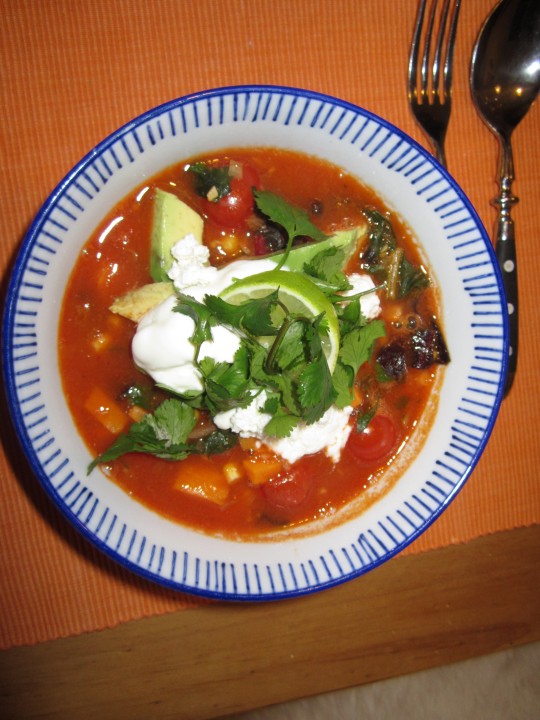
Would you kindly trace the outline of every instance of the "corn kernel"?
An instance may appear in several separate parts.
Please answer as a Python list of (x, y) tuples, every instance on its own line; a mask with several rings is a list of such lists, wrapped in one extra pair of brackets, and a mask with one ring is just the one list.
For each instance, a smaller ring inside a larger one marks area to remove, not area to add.
[(223, 471), (228, 482), (231, 483), (235, 482), (241, 478), (243, 474), (240, 467), (234, 463), (226, 463), (223, 467)]
[(234, 235), (227, 235), (221, 239), (221, 246), (227, 254), (232, 254), (238, 252), (240, 247), (239, 239)]
[(148, 413), (144, 409), (138, 406), (134, 405), (135, 406), (130, 407), (127, 413), (130, 418), (135, 422), (140, 422), (144, 417)]
[(94, 351), (97, 352), (104, 349), (109, 343), (109, 336), (104, 333), (97, 331), (91, 341), (91, 345)]

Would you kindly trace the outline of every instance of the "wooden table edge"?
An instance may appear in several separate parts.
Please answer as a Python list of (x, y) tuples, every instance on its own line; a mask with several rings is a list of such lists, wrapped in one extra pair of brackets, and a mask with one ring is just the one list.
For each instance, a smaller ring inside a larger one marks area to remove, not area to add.
[(116, 628), (14, 649), (0, 653), (0, 690), (5, 716), (11, 719), (52, 718), (167, 718), (195, 720), (222, 716), (292, 699), (376, 681), (477, 656), (540, 639), (540, 583), (538, 573), (540, 525), (485, 536), (468, 543), (414, 555), (398, 557), (356, 580), (312, 596), (265, 604), (213, 604), (165, 615), (129, 622)]

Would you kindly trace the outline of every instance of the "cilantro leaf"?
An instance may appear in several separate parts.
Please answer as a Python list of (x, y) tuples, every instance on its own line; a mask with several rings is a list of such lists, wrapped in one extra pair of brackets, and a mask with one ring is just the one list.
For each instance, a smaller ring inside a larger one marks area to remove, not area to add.
[(320, 288), (328, 291), (337, 292), (349, 289), (351, 287), (346, 275), (342, 269), (345, 263), (345, 254), (342, 249), (335, 247), (330, 247), (316, 254), (309, 262), (304, 264), (304, 272), (316, 279), (322, 282)]
[(193, 409), (188, 405), (176, 399), (168, 399), (157, 407), (153, 415), (146, 415), (142, 422), (146, 422), (153, 431), (157, 439), (164, 442), (166, 447), (169, 447), (185, 443), (195, 424), (195, 415)]
[(292, 415), (301, 415), (301, 410), (296, 395), (294, 380), (289, 373), (269, 373), (264, 369), (267, 361), (267, 351), (261, 344), (252, 348), (250, 364), (250, 374), (252, 381), (260, 387), (271, 391), (280, 395), (282, 404)]
[(153, 415), (148, 414), (140, 421), (131, 425), (127, 433), (121, 434), (109, 448), (93, 460), (88, 469), (89, 474), (97, 464), (110, 462), (129, 452), (136, 452), (149, 453), (163, 459), (172, 460), (181, 460), (188, 456), (192, 450), (187, 443), (187, 439), (195, 424), (195, 414), (193, 409), (178, 399), (167, 399), (156, 409)]
[(352, 368), (348, 365), (344, 365), (342, 362), (338, 361), (334, 370), (332, 377), (332, 381), (334, 389), (336, 395), (335, 404), (340, 410), (350, 405), (353, 400), (353, 387), (355, 375)]
[(238, 441), (238, 437), (234, 432), (219, 430), (217, 430), (197, 441), (195, 445), (198, 453), (209, 455), (220, 454), (235, 446)]
[(342, 337), (356, 327), (365, 325), (367, 322), (362, 314), (360, 300), (359, 298), (354, 298), (349, 302), (335, 305), (336, 311), (340, 325), (340, 332)]
[(314, 318), (311, 322), (306, 324), (306, 342), (307, 358), (309, 362), (316, 359), (323, 354), (322, 337), (327, 337), (327, 322), (324, 314), (321, 314)]
[(140, 407), (146, 410), (150, 410), (152, 402), (152, 393), (151, 389), (141, 384), (132, 384), (125, 389), (121, 394), (120, 398), (127, 400), (131, 407), (136, 406)]
[(207, 409), (213, 414), (235, 407), (246, 407), (252, 399), (251, 386), (249, 375), (249, 353), (246, 345), (241, 345), (236, 352), (232, 363), (218, 362), (210, 358), (204, 358), (199, 364), (199, 368), (203, 376), (205, 384)]
[(261, 412), (273, 415), (277, 413), (280, 407), (280, 400), (278, 394), (272, 394), (267, 392), (267, 396), (264, 404), (261, 408)]
[(292, 415), (281, 409), (274, 413), (273, 417), (265, 426), (264, 431), (268, 436), (280, 438), (289, 437), (292, 431), (297, 425), (300, 420), (299, 416)]
[(368, 426), (372, 419), (375, 415), (377, 411), (378, 405), (378, 400), (377, 403), (366, 412), (361, 414), (358, 414), (356, 424), (356, 429), (359, 433), (364, 431)]
[(281, 197), (269, 191), (257, 190), (253, 192), (258, 209), (272, 221), (282, 226), (286, 231), (290, 241), (299, 236), (306, 236), (318, 240), (322, 240), (326, 239), (327, 235), (314, 225), (305, 211), (292, 205)]
[(277, 306), (279, 302), (278, 291), (276, 290), (264, 297), (245, 301), (238, 305), (228, 303), (218, 296), (205, 295), (205, 304), (217, 321), (245, 331), (256, 337), (277, 335), (278, 330), (273, 320), (272, 312)]
[(282, 325), (274, 342), (269, 351), (265, 367), (269, 373), (277, 372), (277, 368), (291, 372), (301, 363), (309, 362), (315, 359), (323, 352), (322, 347), (321, 337), (327, 334), (326, 320), (323, 313), (312, 320), (305, 317), (292, 315), (286, 318)]
[(379, 320), (375, 320), (362, 327), (358, 327), (353, 329), (343, 337), (340, 350), (339, 357), (342, 363), (351, 367), (355, 376), (361, 366), (365, 362), (370, 358), (374, 343), (379, 337), (384, 337), (385, 333), (384, 323)]
[(332, 382), (332, 377), (326, 359), (322, 353), (318, 359), (308, 364), (304, 369), (301, 374), (298, 385), (298, 397), (303, 410), (302, 417), (308, 425), (318, 421), (333, 403), (335, 399), (336, 395)]
[[(271, 358), (271, 362), (275, 364), (280, 370), (285, 371), (290, 370), (305, 360), (304, 342), (305, 332), (305, 327), (303, 322), (291, 320), (284, 325), (284, 332), (280, 334), (276, 340), (279, 344)], [(271, 348), (271, 352), (275, 348)]]
[(208, 307), (188, 295), (182, 294), (178, 294), (178, 301), (174, 309), (175, 312), (179, 312), (191, 318), (195, 324), (195, 329), (190, 341), (198, 348), (203, 342), (212, 340), (211, 327), (216, 324), (215, 319)]

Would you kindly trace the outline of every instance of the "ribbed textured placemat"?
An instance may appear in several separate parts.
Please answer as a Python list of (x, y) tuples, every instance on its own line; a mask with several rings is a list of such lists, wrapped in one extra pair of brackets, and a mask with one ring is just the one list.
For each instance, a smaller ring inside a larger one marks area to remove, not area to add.
[[(52, 188), (87, 151), (115, 128), (149, 108), (180, 95), (210, 87), (250, 83), (300, 86), (341, 97), (385, 117), (425, 144), (408, 108), (405, 89), (407, 55), (416, 9), (416, 0), (199, 0), (41, 0), (1, 0), (2, 121), (0, 131), (2, 161), (0, 267), (3, 300), (12, 263), (27, 226)], [(97, 552), (64, 521), (33, 477), (17, 445), (2, 398), (1, 412), (0, 503), (0, 647), (33, 643), (109, 627), (133, 619), (196, 606), (203, 601), (161, 589), (128, 573)], [(521, 333), (519, 374), (511, 394), (504, 404), (487, 450), (462, 493), (436, 523), (406, 553), (422, 552), (489, 533), (540, 522), (537, 430), (540, 420), (537, 360), (540, 347), (537, 314), (540, 220), (537, 173), (540, 165), (540, 106), (535, 107), (516, 131), (514, 145), (517, 178), (514, 189), (521, 201), (514, 211), (520, 264)], [(496, 216), (489, 203), (495, 192), (497, 144), (473, 110), (468, 88), (469, 57), (478, 28), (494, 3), (490, 0), (465, 0), (462, 6), (455, 61), (454, 108), (447, 143), (448, 167), (466, 192), (490, 231)]]

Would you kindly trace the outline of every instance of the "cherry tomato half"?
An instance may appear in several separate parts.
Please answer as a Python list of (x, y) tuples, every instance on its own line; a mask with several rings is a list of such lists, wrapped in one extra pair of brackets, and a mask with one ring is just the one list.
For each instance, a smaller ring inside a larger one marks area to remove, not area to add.
[(260, 186), (259, 177), (255, 169), (247, 165), (242, 165), (242, 178), (233, 177), (231, 180), (229, 193), (221, 198), (217, 202), (209, 201), (205, 204), (205, 211), (209, 218), (219, 224), (229, 228), (235, 228), (242, 224), (254, 210), (254, 201), (252, 189)]
[(308, 498), (312, 483), (308, 475), (304, 473), (292, 471), (292, 472), (271, 479), (262, 485), (261, 490), (263, 496), (266, 502), (272, 507), (278, 510), (287, 511), (292, 511), (303, 503)]
[(369, 462), (382, 459), (394, 449), (398, 436), (397, 430), (394, 421), (387, 415), (377, 414), (372, 419), (366, 429), (360, 433), (352, 431), (348, 443), (348, 447), (354, 456), (360, 460)]

